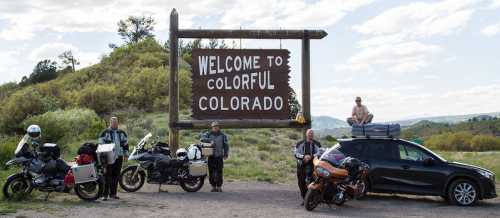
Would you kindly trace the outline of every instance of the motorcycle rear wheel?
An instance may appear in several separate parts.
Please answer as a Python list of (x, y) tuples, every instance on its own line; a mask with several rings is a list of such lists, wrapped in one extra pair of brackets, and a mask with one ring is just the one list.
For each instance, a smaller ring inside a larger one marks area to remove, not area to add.
[(27, 195), (31, 193), (33, 189), (33, 186), (30, 179), (29, 178), (25, 178), (23, 174), (22, 173), (18, 173), (13, 175), (8, 178), (3, 187), (3, 193), (6, 199), (10, 200), (16, 198), (23, 198)]
[(196, 192), (200, 190), (203, 187), (205, 179), (205, 176), (201, 176), (203, 177), (195, 177), (189, 180), (180, 179), (180, 184), (181, 188), (187, 192)]
[(104, 190), (104, 185), (103, 183), (98, 181), (93, 181), (95, 182), (90, 182), (78, 184), (75, 184), (75, 185), (74, 189), (77, 196), (81, 199), (87, 201), (94, 201), (98, 199), (102, 196)]
[(312, 189), (308, 189), (304, 199), (304, 206), (307, 211), (311, 211), (315, 209), (319, 204), (321, 201), (321, 195), (319, 191), (317, 190)]
[(135, 177), (133, 177), (133, 175), (137, 168), (137, 166), (131, 166), (126, 168), (121, 172), (119, 182), (120, 187), (124, 190), (128, 192), (135, 192), (139, 190), (144, 184), (146, 179), (146, 175), (144, 171), (142, 171), (142, 170), (137, 173)]

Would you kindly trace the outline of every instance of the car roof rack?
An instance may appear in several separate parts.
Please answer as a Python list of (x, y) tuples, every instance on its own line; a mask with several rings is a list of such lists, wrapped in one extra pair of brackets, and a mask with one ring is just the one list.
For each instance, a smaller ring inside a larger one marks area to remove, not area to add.
[(399, 139), (399, 137), (387, 136), (351, 136), (352, 139)]

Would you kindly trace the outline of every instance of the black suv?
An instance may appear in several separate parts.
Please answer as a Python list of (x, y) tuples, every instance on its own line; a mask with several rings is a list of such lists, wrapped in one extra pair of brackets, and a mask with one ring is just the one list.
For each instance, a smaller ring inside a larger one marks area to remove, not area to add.
[(354, 138), (341, 140), (333, 147), (346, 155), (355, 157), (370, 165), (370, 170), (368, 178), (368, 191), (372, 192), (387, 193), (397, 193), (421, 195), (429, 195), (440, 196), (452, 203), (463, 206), (472, 205), (481, 199), (496, 198), (495, 181), (495, 175), (489, 170), (475, 166), (454, 162), (449, 162), (444, 159), (423, 146), (409, 141), (398, 139), (376, 139)]

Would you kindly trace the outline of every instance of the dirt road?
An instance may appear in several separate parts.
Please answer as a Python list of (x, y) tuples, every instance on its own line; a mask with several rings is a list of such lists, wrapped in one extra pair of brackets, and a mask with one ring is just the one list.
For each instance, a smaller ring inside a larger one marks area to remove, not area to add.
[[(56, 216), (73, 217), (117, 217), (121, 218), (130, 217), (140, 218), (149, 217), (274, 217), (327, 217), (459, 217), (500, 217), (500, 199), (483, 201), (474, 207), (462, 207), (450, 206), (437, 197), (417, 197), (394, 195), (370, 195), (365, 199), (357, 201), (349, 201), (343, 207), (320, 205), (314, 212), (308, 212), (300, 205), (301, 201), (298, 195), (297, 188), (293, 185), (281, 185), (262, 183), (233, 182), (225, 185), (224, 193), (210, 193), (208, 184), (198, 193), (187, 193), (174, 186), (164, 186), (169, 192), (157, 193), (157, 186), (146, 186), (137, 193), (120, 193), (121, 200), (104, 202), (100, 201), (92, 203), (79, 202), (71, 206), (54, 206), (54, 210), (44, 212), (25, 210), (9, 215), (13, 217), (52, 217)], [(57, 200), (51, 199), (48, 203)]]

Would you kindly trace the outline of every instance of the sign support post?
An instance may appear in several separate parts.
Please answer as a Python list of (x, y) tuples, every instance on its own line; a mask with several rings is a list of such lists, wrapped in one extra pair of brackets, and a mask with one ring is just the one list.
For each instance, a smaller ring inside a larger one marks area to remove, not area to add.
[(178, 148), (179, 134), (179, 130), (173, 126), (178, 120), (178, 112), (179, 108), (178, 101), (179, 92), (178, 87), (178, 39), (177, 35), (178, 29), (178, 15), (177, 10), (173, 9), (170, 16), (170, 38), (169, 42), (170, 50), (170, 69), (169, 92), (169, 101), (170, 99), (169, 108), (169, 143), (174, 154)]
[(308, 31), (304, 29), (304, 36), (302, 40), (302, 55), (301, 59), (302, 63), (301, 62), (302, 68), (302, 107), (303, 115), (306, 121), (306, 123), (303, 128), (304, 139), (307, 129), (311, 128), (311, 122), (310, 99), (310, 41), (308, 37)]

